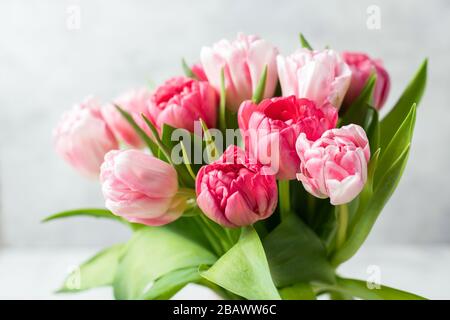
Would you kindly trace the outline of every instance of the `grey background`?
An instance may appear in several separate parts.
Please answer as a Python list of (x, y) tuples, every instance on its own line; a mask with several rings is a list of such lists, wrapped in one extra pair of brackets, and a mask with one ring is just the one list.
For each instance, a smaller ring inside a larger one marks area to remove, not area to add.
[[(450, 3), (444, 0), (431, 2), (417, 1), (260, 1), (87, 1), (36, 1), (1, 0), (0, 5), (0, 196), (0, 244), (18, 247), (68, 246), (99, 246), (119, 241), (128, 237), (128, 231), (115, 223), (90, 219), (75, 219), (44, 224), (38, 223), (44, 216), (61, 210), (103, 205), (98, 182), (84, 180), (56, 156), (52, 148), (51, 131), (63, 111), (92, 92), (105, 102), (127, 89), (150, 82), (159, 83), (168, 77), (181, 72), (179, 61), (182, 56), (192, 62), (197, 60), (202, 45), (211, 44), (223, 37), (234, 37), (237, 32), (256, 33), (277, 45), (285, 55), (298, 47), (297, 34), (301, 30), (316, 48), (328, 45), (339, 50), (361, 50), (383, 59), (393, 81), (391, 95), (386, 108), (392, 105), (424, 57), (430, 57), (428, 89), (419, 111), (410, 160), (399, 188), (382, 214), (368, 241), (374, 243), (424, 244), (450, 241), (449, 157), (450, 123), (449, 57)], [(67, 7), (77, 4), (81, 10), (81, 29), (71, 31), (66, 27)], [(377, 4), (381, 10), (381, 30), (369, 30), (366, 26), (368, 5)]]

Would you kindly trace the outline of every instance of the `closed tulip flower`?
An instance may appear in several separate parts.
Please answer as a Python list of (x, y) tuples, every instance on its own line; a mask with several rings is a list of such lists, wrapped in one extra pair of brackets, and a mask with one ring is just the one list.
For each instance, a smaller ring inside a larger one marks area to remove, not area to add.
[(114, 104), (110, 104), (108, 104), (102, 107), (102, 115), (117, 138), (123, 141), (130, 146), (137, 148), (143, 147), (144, 143), (129, 123), (119, 112), (114, 105), (118, 105), (123, 109), (131, 114), (136, 123), (145, 131), (149, 134), (151, 134), (141, 115), (141, 114), (145, 114), (148, 118), (149, 114), (147, 106), (150, 96), (150, 92), (144, 88), (134, 90), (130, 90), (114, 100)]
[(351, 83), (348, 91), (345, 97), (344, 104), (348, 106), (358, 97), (371, 74), (376, 74), (376, 83), (373, 95), (373, 106), (378, 110), (382, 108), (386, 100), (390, 90), (390, 78), (381, 61), (382, 60), (372, 59), (367, 55), (363, 53), (353, 52), (344, 52), (342, 55), (345, 61), (351, 69), (352, 73)]
[(256, 88), (265, 67), (267, 65), (267, 72), (266, 85), (264, 93), (264, 97), (269, 97), (273, 96), (277, 83), (276, 57), (278, 50), (270, 43), (253, 35), (245, 35), (240, 32), (234, 41), (223, 39), (216, 43), (211, 47), (203, 47), (201, 51), (201, 62), (209, 82), (213, 85), (216, 90), (220, 93), (221, 83), (221, 73), (223, 68), (224, 72), (227, 107), (231, 110), (237, 112), (239, 105), (243, 101), (251, 98)]
[(239, 126), (244, 138), (246, 149), (251, 157), (266, 165), (270, 166), (277, 174), (277, 178), (281, 180), (290, 180), (295, 178), (300, 166), (300, 161), (295, 148), (296, 141), (300, 133), (304, 133), (309, 139), (314, 140), (320, 137), (322, 133), (329, 129), (334, 128), (337, 120), (337, 112), (335, 108), (329, 105), (318, 108), (314, 102), (307, 99), (299, 99), (294, 96), (266, 99), (257, 105), (250, 101), (244, 102), (241, 106), (238, 115)]
[(287, 96), (294, 95), (300, 98), (306, 98), (315, 102), (318, 107), (330, 104), (339, 110), (350, 83), (351, 77), (351, 70), (346, 64), (338, 53), (332, 50), (313, 51), (306, 49), (299, 49), (291, 55), (286, 57), (279, 55), (277, 58), (278, 72), (283, 96)]
[(62, 118), (53, 132), (55, 150), (60, 156), (82, 174), (86, 176), (96, 178), (100, 171), (100, 167), (107, 152), (118, 148), (118, 144), (112, 132), (102, 116), (100, 110), (100, 104), (93, 98), (88, 98), (83, 102), (76, 105), (69, 111), (63, 114)]
[(250, 163), (243, 150), (235, 146), (230, 146), (218, 160), (208, 165), (203, 166), (198, 173), (196, 180), (196, 184), (197, 202), (202, 211), (212, 220), (223, 226), (230, 227), (236, 227), (250, 225), (260, 220), (268, 218), (275, 210), (277, 203), (277, 187), (274, 175), (265, 175), (263, 172), (263, 166), (255, 163)]
[(161, 130), (164, 123), (176, 128), (183, 128), (192, 132), (194, 131), (194, 122), (201, 119), (211, 128), (216, 126), (218, 103), (218, 95), (208, 82), (203, 81), (199, 81), (185, 77), (175, 77), (170, 79), (156, 89), (149, 101), (148, 108), (151, 122), (160, 130)]
[(367, 167), (370, 157), (370, 152), (369, 143), (365, 132), (360, 126), (352, 124), (338, 129), (332, 129), (325, 132), (322, 137), (315, 141), (308, 140), (306, 134), (301, 134), (297, 141), (297, 151), (301, 161), (300, 172), (297, 176), (307, 191), (318, 198), (330, 198), (331, 204), (336, 205), (346, 204), (354, 199), (362, 190), (367, 180)]
[(131, 149), (112, 151), (106, 154), (104, 163), (102, 164), (100, 177), (106, 207), (114, 214), (122, 217), (128, 221), (153, 226), (163, 225), (173, 221), (180, 217), (185, 208), (186, 198), (177, 195), (178, 188), (177, 173), (171, 165), (139, 150)]

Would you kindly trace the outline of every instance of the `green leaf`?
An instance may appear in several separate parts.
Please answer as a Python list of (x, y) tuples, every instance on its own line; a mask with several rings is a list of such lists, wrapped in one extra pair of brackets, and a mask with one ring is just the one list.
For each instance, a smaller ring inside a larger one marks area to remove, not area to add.
[(247, 227), (243, 232), (239, 241), (208, 270), (201, 272), (201, 276), (210, 281), (234, 293), (247, 299), (257, 300), (268, 299), (280, 299), (278, 292), (273, 283), (264, 251), (260, 240), (256, 232), (252, 227)]
[(376, 150), (379, 149), (380, 132), (379, 123), (379, 116), (378, 111), (374, 108), (370, 106), (368, 106), (365, 122), (363, 126), (366, 132), (367, 136), (369, 140), (371, 154), (373, 155)]
[(83, 209), (70, 210), (54, 214), (47, 217), (42, 220), (42, 222), (46, 222), (58, 219), (66, 218), (70, 217), (83, 216), (89, 217), (100, 218), (112, 219), (127, 224), (129, 223), (120, 217), (115, 215), (110, 211), (106, 209), (88, 208)]
[(189, 174), (195, 182), (196, 176), (196, 175), (194, 172), (190, 162), (189, 156), (183, 142), (180, 142), (181, 150), (182, 150), (183, 162)]
[(382, 120), (380, 124), (380, 145), (383, 150), (388, 145), (396, 132), (399, 126), (410, 112), (410, 110), (413, 104), (419, 105), (425, 89), (427, 78), (427, 66), (428, 60), (425, 59), (397, 102), (392, 109)]
[(167, 300), (169, 299), (186, 285), (189, 283), (197, 282), (201, 280), (201, 277), (198, 271), (198, 267), (191, 267), (173, 271), (168, 273), (161, 277), (157, 279), (147, 292), (143, 293), (143, 299), (148, 300)]
[(126, 252), (121, 260), (119, 264), (114, 282), (114, 294), (117, 299), (143, 299), (148, 289), (154, 281), (171, 272), (179, 269), (197, 267), (200, 265), (211, 265), (218, 259), (197, 239), (190, 238), (190, 233), (195, 235), (193, 229), (183, 231), (180, 223), (185, 224), (187, 219), (195, 219), (193, 218), (185, 218), (164, 227), (146, 227), (141, 229), (134, 233), (133, 237), (128, 244)]
[(370, 202), (360, 215), (361, 218), (357, 221), (351, 231), (348, 235), (347, 240), (344, 244), (332, 257), (332, 264), (336, 266), (349, 259), (355, 254), (364, 242), (371, 230), (382, 209), (394, 191), (400, 179), (407, 162), (410, 146), (407, 145), (400, 156), (385, 173), (381, 179), (378, 185), (373, 192)]
[(281, 296), (283, 300), (315, 300), (316, 296), (310, 284), (306, 283), (299, 283), (292, 286), (286, 287), (279, 290)]
[(338, 277), (335, 285), (331, 286), (322, 287), (322, 289), (326, 289), (336, 291), (348, 295), (356, 297), (363, 299), (372, 300), (427, 300), (420, 296), (404, 291), (399, 290), (386, 286), (382, 285), (378, 288), (369, 289), (366, 282), (359, 280), (342, 278)]
[(215, 142), (212, 137), (206, 124), (201, 118), (200, 121), (203, 132), (208, 157), (208, 161), (209, 163), (217, 159), (220, 155)]
[(317, 281), (331, 283), (334, 281), (334, 270), (328, 262), (326, 249), (318, 236), (297, 217), (293, 214), (291, 214), (265, 238), (263, 242), (273, 279), (278, 288), (291, 285), (301, 282)]
[(157, 156), (158, 154), (158, 147), (153, 140), (149, 137), (145, 131), (141, 129), (139, 125), (137, 124), (132, 116), (118, 105), (114, 105), (119, 112), (124, 118), (132, 127), (136, 132), (138, 135), (145, 143), (152, 153), (153, 155)]
[(111, 285), (114, 279), (118, 262), (124, 251), (125, 245), (123, 244), (118, 244), (102, 251), (87, 261), (82, 264), (71, 273), (66, 279), (62, 287), (58, 291), (58, 293), (75, 292), (91, 289), (92, 288)]
[(350, 124), (357, 124), (363, 126), (367, 121), (366, 119), (368, 118), (367, 114), (371, 103), (372, 97), (376, 82), (376, 74), (372, 74), (368, 79), (359, 96), (352, 103), (348, 108), (346, 112), (342, 118), (339, 126), (342, 126)]
[(268, 66), (266, 64), (261, 75), (254, 93), (253, 94), (252, 101), (256, 104), (260, 103), (264, 96), (264, 93), (266, 85), (267, 74), (268, 70)]
[(162, 160), (172, 164), (170, 154), (166, 147), (159, 136), (157, 129), (155, 127), (147, 117), (143, 114), (141, 114), (141, 115), (147, 126), (150, 129), (155, 140), (155, 142), (158, 148), (157, 156)]
[(392, 164), (401, 154), (407, 145), (411, 143), (414, 128), (416, 117), (416, 108), (414, 104), (410, 110), (408, 114), (400, 126), (390, 142), (384, 151), (382, 150), (381, 154), (375, 174), (375, 187), (379, 184), (381, 176), (386, 172)]
[(313, 50), (311, 46), (304, 36), (303, 35), (302, 33), (299, 33), (299, 38), (302, 48), (307, 48), (305, 49)]
[(190, 78), (198, 80), (196, 76), (185, 60), (186, 59), (182, 59), (182, 67), (183, 71), (185, 74), (185, 76)]
[[(185, 129), (178, 129), (171, 126), (167, 124), (163, 124), (161, 133), (161, 137), (160, 141), (165, 151), (164, 153), (160, 147), (159, 154), (158, 153), (160, 159), (164, 160), (165, 156), (171, 157), (172, 149), (181, 142), (176, 141), (172, 141), (172, 135), (175, 130), (185, 130)], [(189, 158), (187, 162), (184, 158), (185, 155), (183, 153), (183, 163), (177, 164), (172, 164), (176, 170), (181, 181), (183, 186), (190, 187), (194, 187), (195, 183), (195, 174), (192, 176), (189, 171), (189, 169), (193, 169), (189, 165)], [(191, 134), (186, 130), (189, 135)]]

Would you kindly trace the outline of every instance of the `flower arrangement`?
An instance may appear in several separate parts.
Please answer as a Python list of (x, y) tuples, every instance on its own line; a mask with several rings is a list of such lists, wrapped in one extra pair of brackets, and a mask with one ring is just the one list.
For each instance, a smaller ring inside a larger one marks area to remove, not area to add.
[(144, 88), (128, 92), (107, 104), (101, 104), (91, 96), (64, 115), (53, 134), (56, 152), (81, 173), (100, 181), (107, 209), (84, 209), (62, 212), (48, 217), (45, 221), (74, 216), (89, 216), (116, 220), (131, 228), (133, 235), (129, 241), (105, 249), (83, 264), (67, 278), (60, 292), (74, 292), (100, 286), (112, 286), (116, 299), (168, 299), (189, 283), (196, 283), (210, 288), (226, 299), (315, 299), (323, 294), (335, 299), (422, 299), (417, 295), (384, 286), (370, 290), (364, 281), (340, 277), (335, 270), (353, 256), (364, 242), (382, 209), (396, 188), (408, 158), (418, 104), (425, 89), (427, 66), (426, 59), (392, 109), (380, 120), (379, 111), (385, 103), (390, 89), (390, 77), (380, 61), (361, 53), (339, 52), (332, 49), (313, 50), (304, 37), (300, 35), (301, 48), (288, 56), (281, 55), (276, 47), (259, 37), (239, 34), (234, 41), (223, 40), (201, 50), (200, 63), (190, 67), (183, 61), (185, 75), (171, 78), (151, 92)]

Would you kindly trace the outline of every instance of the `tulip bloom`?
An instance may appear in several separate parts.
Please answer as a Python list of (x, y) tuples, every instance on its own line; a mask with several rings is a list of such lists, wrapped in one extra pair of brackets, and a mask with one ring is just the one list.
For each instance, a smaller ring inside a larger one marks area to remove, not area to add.
[(293, 54), (286, 57), (279, 55), (277, 58), (278, 72), (283, 96), (295, 95), (299, 98), (306, 98), (315, 102), (318, 107), (330, 104), (338, 110), (341, 105), (350, 83), (351, 77), (351, 72), (349, 68), (338, 53), (332, 50), (313, 51), (306, 49), (299, 49)]
[(230, 146), (218, 160), (208, 165), (203, 166), (198, 173), (196, 180), (196, 185), (197, 201), (198, 205), (207, 216), (222, 226), (231, 227), (245, 226), (267, 218), (274, 212), (277, 204), (277, 187), (274, 175), (267, 175), (263, 174), (263, 166), (259, 164), (254, 164), (250, 163), (243, 150), (235, 146)]
[[(150, 98), (150, 92), (144, 88), (133, 90), (125, 93), (116, 99), (114, 100), (114, 104), (119, 106), (131, 114), (135, 122), (145, 131), (149, 134), (151, 133), (140, 114), (144, 114), (149, 118), (149, 114), (147, 106), (148, 101)], [(117, 110), (113, 104), (108, 104), (102, 107), (102, 115), (117, 138), (123, 141), (130, 146), (137, 148), (142, 148), (144, 143), (142, 140), (128, 122)]]
[(192, 64), (191, 70), (192, 72), (198, 80), (203, 81), (208, 81), (208, 80), (205, 73), (203, 68), (201, 64), (194, 64), (193, 66)]
[(158, 130), (162, 129), (164, 123), (176, 128), (183, 128), (191, 132), (194, 132), (194, 122), (201, 118), (206, 123), (209, 128), (215, 127), (216, 123), (218, 104), (218, 95), (208, 82), (203, 81), (199, 81), (185, 77), (174, 77), (165, 82), (162, 86), (158, 87), (149, 100), (148, 108), (150, 116), (150, 119)]
[(294, 96), (266, 99), (257, 105), (250, 101), (244, 102), (241, 106), (238, 115), (239, 126), (245, 142), (246, 149), (250, 156), (263, 164), (268, 165), (277, 173), (277, 178), (281, 180), (289, 180), (295, 178), (300, 166), (300, 160), (294, 147), (298, 136), (303, 132), (309, 139), (314, 140), (320, 137), (322, 133), (329, 129), (334, 128), (337, 120), (337, 112), (335, 108), (329, 105), (318, 108), (315, 103), (307, 99), (299, 99)]
[(227, 107), (232, 111), (237, 112), (239, 105), (243, 101), (251, 98), (261, 77), (263, 71), (266, 65), (268, 69), (264, 94), (264, 97), (272, 97), (274, 93), (277, 83), (276, 57), (278, 50), (268, 42), (253, 35), (246, 35), (239, 33), (236, 40), (232, 41), (223, 39), (216, 43), (211, 47), (203, 47), (201, 51), (201, 62), (207, 77), (212, 86), (219, 92), (221, 87), (221, 73), (223, 68), (224, 71)]
[(386, 100), (390, 90), (390, 79), (389, 75), (383, 66), (381, 60), (372, 59), (367, 55), (363, 53), (349, 52), (342, 53), (343, 58), (350, 68), (352, 72), (351, 84), (345, 97), (344, 104), (348, 106), (358, 97), (371, 74), (375, 73), (377, 78), (375, 88), (373, 94), (373, 104), (376, 109), (381, 109)]
[(325, 132), (320, 139), (313, 142), (307, 139), (306, 134), (301, 134), (297, 141), (297, 151), (301, 161), (300, 172), (297, 176), (307, 191), (318, 198), (325, 198), (329, 197), (332, 205), (339, 205), (347, 203), (351, 201), (360, 193), (366, 182), (367, 178), (367, 167), (370, 157), (370, 152), (369, 143), (365, 132), (360, 126), (352, 124), (338, 129), (332, 129)]
[(114, 214), (122, 217), (128, 221), (153, 226), (163, 225), (171, 222), (180, 217), (185, 208), (186, 198), (177, 196), (178, 186), (177, 174), (174, 168), (169, 164), (139, 150), (130, 149), (112, 151), (106, 154), (104, 163), (102, 164), (100, 177), (106, 207)]
[(60, 121), (53, 132), (54, 144), (56, 152), (66, 161), (82, 174), (89, 177), (98, 177), (101, 165), (105, 154), (109, 151), (118, 148), (118, 144), (113, 134), (101, 114), (99, 103), (94, 99), (90, 97), (80, 104), (74, 106), (71, 110), (64, 113)]

